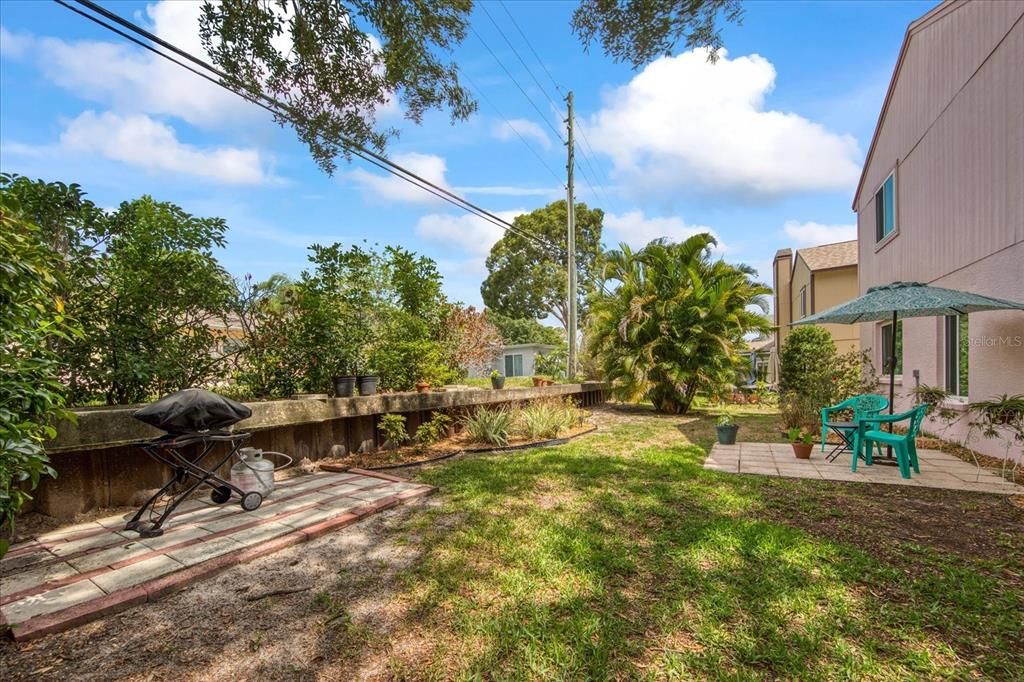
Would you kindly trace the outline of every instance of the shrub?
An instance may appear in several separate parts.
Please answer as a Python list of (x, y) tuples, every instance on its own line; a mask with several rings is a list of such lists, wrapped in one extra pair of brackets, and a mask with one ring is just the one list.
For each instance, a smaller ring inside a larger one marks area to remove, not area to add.
[(535, 401), (522, 408), (519, 412), (515, 430), (526, 438), (533, 440), (556, 438), (566, 427), (565, 413), (560, 409), (560, 405), (552, 401)]
[(531, 439), (545, 439), (556, 438), (582, 422), (583, 418), (583, 413), (571, 399), (560, 400), (556, 399), (534, 401), (522, 408), (517, 415), (516, 426), (516, 431), (526, 438)]
[[(51, 348), (54, 341), (72, 339), (77, 332), (65, 322), (60, 291), (59, 256), (46, 244), (38, 227), (23, 218), (16, 198), (0, 194), (0, 346), (0, 497), (0, 534), (5, 528), (13, 532), (15, 517), (43, 476), (54, 476), (42, 443), (55, 434), (53, 423), (65, 416), (63, 387), (58, 383), (59, 359)], [(0, 557), (6, 552), (7, 540), (0, 536)]]
[(465, 431), (471, 440), (501, 447), (507, 446), (514, 421), (514, 412), (504, 408), (481, 408), (464, 418), (463, 425)]
[(535, 359), (535, 374), (550, 377), (555, 380), (562, 380), (566, 378), (567, 374), (567, 364), (568, 350), (566, 344), (562, 343), (559, 347), (554, 349), (546, 354), (538, 354)]
[(824, 327), (812, 325), (796, 327), (787, 337), (780, 352), (780, 391), (784, 393), (794, 391), (805, 395), (818, 390), (829, 382), (836, 356), (836, 347), (831, 335)]
[(832, 365), (831, 388), (831, 404), (837, 403), (854, 396), (874, 392), (877, 388), (877, 375), (869, 354), (865, 351), (850, 351), (835, 357)]
[(455, 380), (459, 374), (446, 363), (444, 351), (437, 342), (429, 340), (416, 340), (414, 341), (402, 341), (391, 344), (382, 344), (372, 353), (370, 363), (371, 370), (380, 377), (381, 388), (400, 391), (412, 390), (418, 381), (425, 381), (435, 386), (440, 386)]
[(804, 429), (814, 429), (818, 427), (820, 419), (820, 411), (821, 407), (814, 398), (791, 391), (781, 395), (779, 406), (783, 425), (787, 429), (793, 428)]
[(430, 420), (420, 424), (415, 433), (414, 440), (419, 447), (425, 447), (437, 442), (447, 436), (448, 430), (452, 420), (450, 416), (441, 412), (434, 412)]
[(410, 439), (406, 430), (406, 420), (405, 416), (397, 414), (387, 414), (382, 416), (378, 425), (378, 429), (385, 437), (391, 449), (395, 449)]

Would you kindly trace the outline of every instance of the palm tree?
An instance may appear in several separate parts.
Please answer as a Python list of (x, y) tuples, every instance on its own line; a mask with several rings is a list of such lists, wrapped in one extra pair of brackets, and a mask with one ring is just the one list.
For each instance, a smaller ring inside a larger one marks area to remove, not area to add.
[(745, 334), (771, 331), (765, 315), (770, 288), (753, 280), (754, 271), (746, 265), (734, 265), (711, 259), (710, 250), (718, 242), (705, 232), (678, 243), (656, 240), (637, 252), (624, 245), (606, 255), (603, 273), (606, 281), (619, 283), (611, 292), (593, 295), (588, 323), (589, 336), (609, 381), (620, 398), (628, 400), (649, 399), (658, 411), (677, 414), (686, 413), (698, 391), (712, 391), (731, 383), (742, 360), (739, 355)]

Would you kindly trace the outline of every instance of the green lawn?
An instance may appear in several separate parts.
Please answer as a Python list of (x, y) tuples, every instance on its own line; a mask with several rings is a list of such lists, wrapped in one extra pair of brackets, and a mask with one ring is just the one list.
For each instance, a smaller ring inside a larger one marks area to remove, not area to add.
[[(1024, 514), (999, 497), (910, 488), (734, 476), (700, 468), (714, 435), (712, 413), (667, 418), (636, 407), (601, 417), (606, 429), (565, 446), (456, 461), (421, 472), (419, 478), (440, 487), (440, 506), (413, 515), (403, 530), (425, 553), (401, 578), (401, 622), (371, 647), (382, 652), (389, 675), (399, 678), (592, 679), (1024, 679)], [(775, 440), (777, 415), (740, 411), (740, 440)]]

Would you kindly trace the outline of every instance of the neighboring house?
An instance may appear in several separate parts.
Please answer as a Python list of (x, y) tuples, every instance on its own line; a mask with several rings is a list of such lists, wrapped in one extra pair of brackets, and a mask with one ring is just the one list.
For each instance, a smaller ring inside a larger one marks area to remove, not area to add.
[[(1010, 0), (999, 2), (945, 2), (909, 25), (852, 205), (858, 216), (860, 294), (872, 286), (899, 281), (914, 281), (1018, 301), (1024, 300), (1024, 1)], [(1024, 392), (1024, 313), (1004, 311), (945, 318), (911, 318), (902, 322), (902, 350), (897, 361), (897, 410), (911, 406), (916, 383), (942, 387), (958, 397), (951, 405), (961, 410), (965, 402)], [(889, 324), (858, 324), (862, 348), (873, 348), (875, 366), (882, 367), (882, 342), (889, 337)], [(1006, 442), (977, 437), (970, 446), (992, 456), (1006, 457)], [(946, 431), (932, 421), (931, 430), (961, 441), (969, 431), (966, 417)]]
[[(855, 240), (800, 249), (794, 254), (789, 248), (776, 252), (773, 265), (774, 305), (777, 343), (775, 347), (777, 353), (792, 330), (791, 323), (815, 313), (858, 297), (858, 244)], [(860, 349), (859, 329), (851, 325), (823, 324), (832, 336), (839, 354)], [(771, 370), (773, 381), (777, 369), (773, 366)]]
[(754, 386), (758, 381), (775, 382), (771, 367), (774, 356), (774, 339), (769, 337), (751, 339), (746, 342), (746, 348), (738, 353), (749, 362), (749, 371), (745, 371), (743, 384), (747, 386)]
[(535, 362), (537, 355), (547, 354), (554, 350), (557, 346), (535, 343), (504, 345), (499, 354), (490, 366), (482, 370), (470, 370), (469, 376), (474, 377), (489, 376), (490, 372), (495, 369), (507, 377), (520, 376), (531, 376), (535, 374)]

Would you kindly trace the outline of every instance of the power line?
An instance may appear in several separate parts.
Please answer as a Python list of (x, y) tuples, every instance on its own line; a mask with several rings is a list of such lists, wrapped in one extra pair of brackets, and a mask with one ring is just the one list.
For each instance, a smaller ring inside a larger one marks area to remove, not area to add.
[(526, 44), (537, 61), (548, 76), (558, 94), (564, 97), (565, 94), (534, 48), (529, 40), (518, 24), (504, 2), (499, 0), (499, 3)]
[(460, 70), (460, 72), (467, 80), (476, 93), (483, 99), (495, 110), (505, 123), (523, 143), (538, 159), (541, 163), (555, 179), (558, 183), (562, 184), (563, 180), (550, 166), (540, 153), (528, 141), (512, 123), (502, 112), (498, 106), (488, 97), (483, 89), (479, 87), (465, 71)]
[[(229, 85), (229, 77), (213, 65), (151, 33), (147, 30), (90, 0), (71, 0), (199, 66), (203, 69), (218, 76), (223, 80), (217, 79), (184, 63), (110, 24), (71, 5), (64, 0), (53, 0), (58, 4), (137, 45), (254, 104), (297, 127), (301, 125), (289, 111), (290, 107), (276, 99), (264, 94), (252, 95)], [(522, 229), (465, 199), (370, 150), (357, 143), (338, 136), (336, 140), (346, 151), (371, 164), (442, 199), (447, 202), (495, 225), (506, 231), (523, 237), (547, 249), (560, 258), (566, 257), (564, 250), (556, 244)], [(603, 281), (599, 280), (594, 273), (589, 273), (588, 279), (597, 284), (607, 296), (608, 292)], [(316, 133), (319, 137), (330, 140), (323, 133)]]
[[(557, 111), (561, 108), (548, 93), (537, 77), (510, 40), (505, 32), (487, 9), (485, 4), (480, 3), (480, 8), (488, 18), (551, 106)], [(596, 197), (600, 194), (606, 202), (608, 198), (603, 187), (600, 193), (594, 186), (602, 186), (596, 178), (600, 176), (593, 163), (585, 150), (580, 149), (586, 167), (582, 165), (579, 167), (585, 182)], [(533, 47), (531, 43), (505, 5), (501, 3), (504, 10), (537, 61), (547, 74), (558, 93), (562, 95), (562, 90)], [(501, 62), (492, 50), (491, 54), (495, 60)], [(530, 99), (520, 85), (519, 90)], [(508, 69), (501, 64), (502, 68), (508, 73)], [(594, 177), (587, 172), (588, 166)]]
[[(211, 64), (162, 39), (141, 27), (89, 0), (73, 0), (79, 4), (171, 51), (219, 76), (223, 80), (218, 80), (183, 63), (94, 16), (82, 11), (62, 0), (54, 0), (59, 4), (93, 22), (219, 86), (251, 102), (297, 127), (301, 125), (290, 112), (288, 105), (261, 93), (255, 97), (228, 85), (229, 77)], [(354, 142), (339, 136), (336, 141), (350, 153), (378, 167), (387, 172), (503, 229), (520, 235), (556, 252), (561, 250), (558, 246), (520, 228), (469, 201), (374, 152)], [(323, 133), (317, 133), (321, 138), (328, 139)]]
[(490, 47), (483, 39), (475, 28), (470, 25), (470, 27), (476, 37), (513, 82), (529, 103), (555, 135), (558, 140), (564, 144), (565, 140), (557, 129), (552, 124), (544, 113), (540, 109), (518, 81)]
[(544, 96), (556, 111), (560, 108), (548, 94), (525, 61), (508, 38), (506, 34), (494, 19), (486, 7), (486, 3), (481, 3), (479, 6), (517, 58), (530, 77)]

